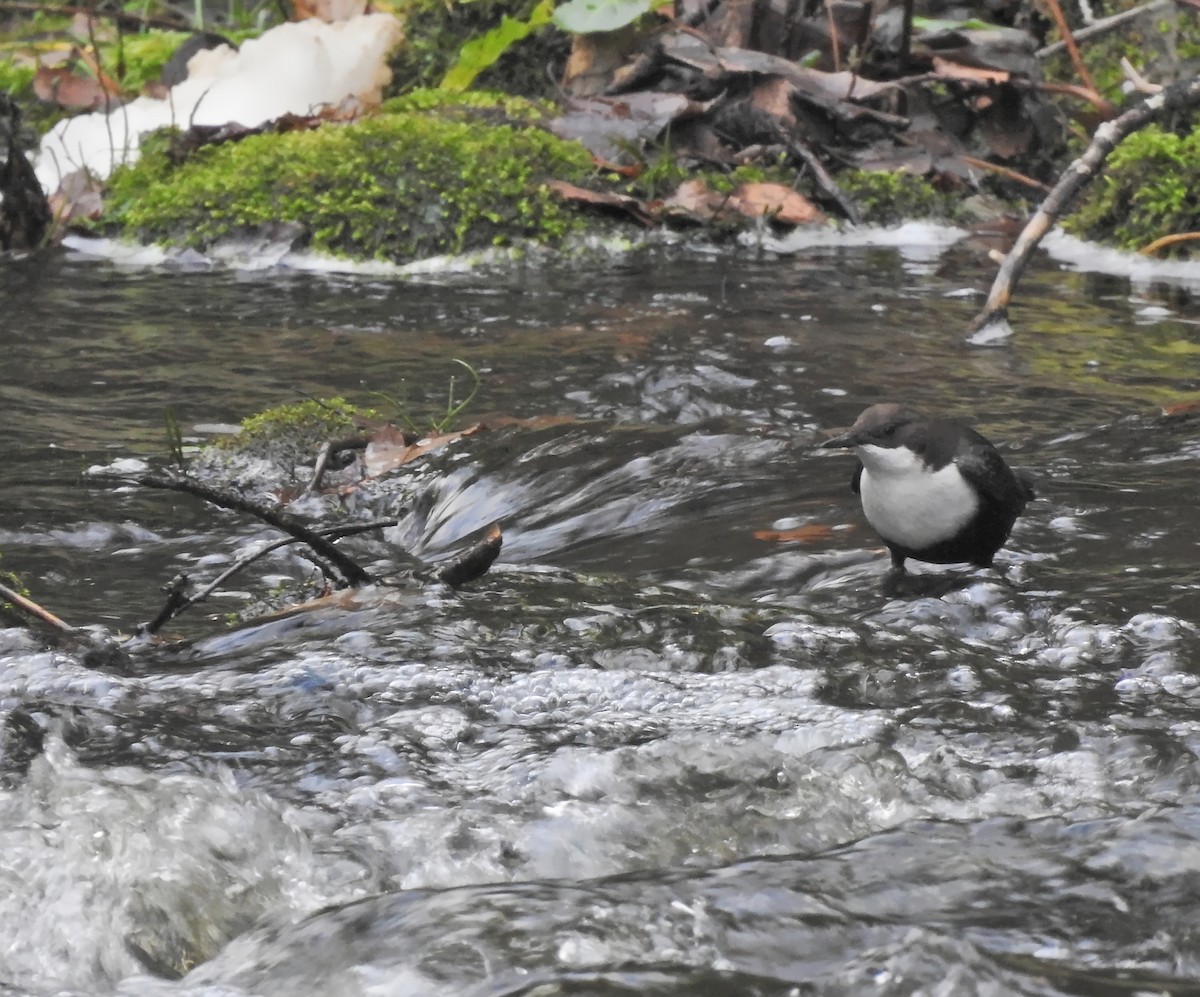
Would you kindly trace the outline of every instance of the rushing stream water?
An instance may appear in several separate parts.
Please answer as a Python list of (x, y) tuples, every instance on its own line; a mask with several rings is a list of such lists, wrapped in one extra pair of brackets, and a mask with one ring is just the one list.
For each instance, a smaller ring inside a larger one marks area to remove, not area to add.
[[(0, 632), (0, 992), (13, 994), (370, 995), (1200, 994), (1200, 415), (1161, 416), (1160, 405), (1200, 394), (1200, 310), (1189, 287), (1066, 272), (1043, 259), (1020, 290), (1011, 343), (988, 350), (963, 345), (992, 268), (968, 242), (947, 250), (823, 247), (772, 260), (665, 251), (594, 268), (539, 267), (426, 279), (135, 269), (71, 257), (2, 265), (0, 555), (39, 601), (74, 623), (127, 631), (159, 609), (162, 584), (182, 568), (210, 579), (247, 543), (273, 535), (260, 524), (182, 496), (111, 488), (83, 472), (122, 458), (162, 459), (167, 406), (195, 442), (257, 410), (308, 395), (407, 396), (415, 412), (437, 410), (458, 357), (484, 372), (468, 418), (517, 417), (400, 471), (414, 482), (403, 508), (350, 509), (402, 520), (382, 538), (345, 541), (380, 574), (403, 548), (429, 561), (448, 556), (496, 520), (506, 533), (501, 561), (472, 587), (376, 586), (334, 606), (230, 631), (222, 617), (310, 566), (281, 551), (172, 627), (194, 643), (144, 654), (131, 676), (98, 669), (18, 626)], [(847, 487), (852, 459), (815, 445), (882, 398), (973, 421), (1036, 477), (1039, 494), (1000, 558), (1009, 574), (923, 567), (904, 590), (885, 585), (886, 560)], [(806, 527), (806, 540), (763, 539), (759, 533)]]

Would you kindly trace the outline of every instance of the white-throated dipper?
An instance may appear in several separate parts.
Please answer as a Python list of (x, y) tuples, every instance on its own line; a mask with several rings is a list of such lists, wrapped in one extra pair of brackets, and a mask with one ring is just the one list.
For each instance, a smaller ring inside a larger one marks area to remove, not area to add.
[(853, 448), (859, 459), (850, 486), (860, 497), (865, 517), (889, 548), (894, 572), (903, 573), (906, 558), (941, 564), (967, 562), (980, 567), (991, 567), (995, 554), (1008, 538), (1014, 523), (1034, 494), (1027, 476), (1010, 468), (992, 444), (978, 432), (950, 420), (926, 420), (899, 404), (883, 403), (866, 408), (849, 431), (823, 443), (821, 448)]

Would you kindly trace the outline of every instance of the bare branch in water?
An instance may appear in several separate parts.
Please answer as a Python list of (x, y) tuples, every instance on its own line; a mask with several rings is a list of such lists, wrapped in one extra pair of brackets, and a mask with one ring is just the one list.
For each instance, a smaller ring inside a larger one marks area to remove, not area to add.
[(175, 491), (193, 495), (219, 507), (247, 513), (284, 532), (310, 547), (320, 558), (332, 565), (333, 573), (331, 580), (339, 587), (361, 586), (371, 582), (370, 575), (328, 538), (308, 527), (297, 517), (283, 511), (230, 492), (216, 489), (189, 478), (180, 476), (168, 476), (146, 473), (125, 478), (145, 487)]
[[(156, 633), (166, 622), (180, 615), (192, 606), (206, 599), (230, 578), (267, 554), (283, 547), (302, 542), (299, 538), (289, 537), (266, 545), (240, 558), (200, 590), (189, 597), (184, 595), (188, 579), (186, 574), (177, 575), (164, 589), (168, 595), (166, 604), (155, 619), (138, 627), (139, 633), (150, 634)], [(337, 527), (318, 531), (321, 536), (330, 540), (397, 525), (398, 520), (388, 519), (368, 523)]]
[(438, 570), (436, 576), (439, 580), (452, 587), (457, 588), (482, 576), (489, 569), (500, 553), (503, 541), (502, 533), (498, 524), (493, 524), (483, 538), (456, 559)]

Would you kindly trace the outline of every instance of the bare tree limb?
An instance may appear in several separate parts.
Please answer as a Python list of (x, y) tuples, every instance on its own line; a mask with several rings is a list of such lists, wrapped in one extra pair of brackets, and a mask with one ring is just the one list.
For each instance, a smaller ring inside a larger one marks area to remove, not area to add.
[(1015, 286), (1038, 244), (1078, 192), (1094, 178), (1109, 155), (1128, 135), (1166, 114), (1200, 102), (1200, 76), (1173, 84), (1136, 107), (1099, 127), (1086, 151), (1069, 166), (1022, 231), (997, 274), (983, 310), (970, 324), (968, 342), (980, 345), (996, 342), (1012, 334), (1006, 315)]
[[(167, 602), (154, 620), (140, 626), (138, 633), (155, 634), (166, 622), (180, 615), (192, 606), (206, 599), (230, 578), (267, 554), (283, 547), (302, 542), (299, 538), (289, 537), (268, 544), (238, 559), (199, 591), (190, 596), (183, 596), (188, 578), (186, 574), (177, 575), (164, 589), (168, 594)], [(397, 525), (397, 519), (386, 519), (363, 524), (355, 524), (318, 531), (322, 537), (333, 540), (356, 534)]]
[(84, 636), (82, 632), (68, 624), (60, 618), (32, 600), (5, 585), (0, 584), (0, 597), (17, 609), (40, 620), (61, 633), (77, 638)]
[(232, 493), (218, 490), (187, 477), (169, 477), (147, 473), (130, 476), (126, 479), (146, 487), (180, 492), (197, 496), (216, 506), (247, 513), (305, 543), (318, 555), (336, 569), (337, 575), (333, 580), (344, 586), (359, 586), (371, 582), (369, 574), (325, 536), (309, 528), (293, 515)]

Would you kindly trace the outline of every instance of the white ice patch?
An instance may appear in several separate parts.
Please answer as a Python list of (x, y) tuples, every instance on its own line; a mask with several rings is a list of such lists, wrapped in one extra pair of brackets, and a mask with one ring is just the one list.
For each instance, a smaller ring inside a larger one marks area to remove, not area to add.
[(313, 19), (279, 25), (235, 51), (226, 46), (199, 52), (189, 61), (189, 78), (172, 88), (166, 100), (142, 96), (110, 113), (99, 112), (65, 119), (44, 136), (36, 162), (36, 176), (48, 195), (57, 191), (64, 176), (83, 168), (104, 180), (118, 164), (135, 160), (142, 135), (165, 126), (222, 125), (234, 122), (250, 129), (289, 113), (306, 115), (355, 97), (367, 105), (378, 100), (381, 88), (391, 79), (385, 56), (401, 38), (401, 24), (390, 14), (364, 15), (332, 24)]
[(864, 514), (874, 529), (887, 541), (914, 550), (920, 550), (952, 537), (960, 531), (976, 512), (979, 502), (975, 492), (953, 463), (932, 472), (917, 454), (906, 448), (888, 448), (864, 444), (855, 448), (864, 466), (860, 484), (860, 493)]
[(811, 248), (890, 247), (898, 249), (904, 258), (912, 262), (927, 262), (938, 259), (948, 249), (967, 235), (965, 231), (955, 227), (926, 222), (914, 221), (886, 228), (864, 226), (841, 230), (834, 228), (799, 227), (781, 237), (759, 232), (747, 232), (739, 240), (744, 244), (751, 243), (770, 252), (785, 254), (797, 253)]
[(1126, 277), (1135, 285), (1163, 282), (1200, 289), (1200, 260), (1165, 260), (1087, 242), (1056, 229), (1048, 233), (1042, 241), (1042, 246), (1052, 258), (1076, 270), (1109, 274)]

